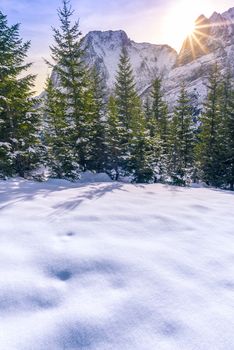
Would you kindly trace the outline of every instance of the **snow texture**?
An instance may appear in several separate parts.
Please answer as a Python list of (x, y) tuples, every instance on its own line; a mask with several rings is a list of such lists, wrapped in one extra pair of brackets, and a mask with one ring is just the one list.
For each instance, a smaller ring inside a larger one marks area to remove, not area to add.
[(74, 184), (59, 180), (50, 180), (44, 184), (17, 179), (0, 181), (0, 348), (12, 350), (61, 350), (65, 349), (116, 350), (234, 350), (234, 344), (234, 219), (233, 215), (234, 197), (232, 193), (203, 188), (181, 188), (158, 185), (134, 185), (111, 182)]

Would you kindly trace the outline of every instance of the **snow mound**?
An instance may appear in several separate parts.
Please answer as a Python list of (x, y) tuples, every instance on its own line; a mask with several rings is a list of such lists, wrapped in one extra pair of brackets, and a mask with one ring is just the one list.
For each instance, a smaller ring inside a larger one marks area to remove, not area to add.
[(105, 173), (95, 173), (88, 171), (81, 173), (81, 176), (79, 182), (82, 183), (105, 182), (111, 182), (111, 180), (109, 176)]
[(66, 181), (51, 180), (43, 183), (14, 179), (0, 183), (0, 348), (12, 350), (77, 350), (81, 349), (96, 350), (234, 350), (234, 242), (233, 235), (234, 219), (233, 215), (234, 199), (233, 193), (203, 188), (181, 188), (159, 185), (135, 185), (112, 182), (100, 183), (70, 183)]

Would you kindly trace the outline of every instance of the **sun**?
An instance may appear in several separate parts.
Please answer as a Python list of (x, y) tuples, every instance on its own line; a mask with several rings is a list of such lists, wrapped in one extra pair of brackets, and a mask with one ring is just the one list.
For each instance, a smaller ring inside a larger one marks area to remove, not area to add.
[(181, 0), (179, 1), (175, 1), (173, 5), (168, 8), (163, 23), (164, 28), (163, 29), (167, 34), (167, 42), (178, 51), (180, 50), (183, 42), (188, 36), (192, 36), (195, 32), (196, 28), (195, 25), (195, 21), (198, 16), (201, 15), (204, 8), (204, 0)]
[(187, 36), (192, 36), (195, 32), (196, 27), (195, 24), (194, 20), (192, 21), (191, 22), (186, 20), (183, 24), (184, 25), (178, 25), (178, 35), (182, 34), (181, 35), (181, 36), (184, 35), (184, 40), (186, 37)]

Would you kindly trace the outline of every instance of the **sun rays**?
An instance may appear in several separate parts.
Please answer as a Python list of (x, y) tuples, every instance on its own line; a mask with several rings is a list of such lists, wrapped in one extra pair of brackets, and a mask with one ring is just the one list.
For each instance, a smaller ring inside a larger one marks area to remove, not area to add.
[(222, 18), (219, 22), (214, 22), (202, 15), (196, 21), (192, 32), (189, 33), (186, 39), (182, 48), (181, 53), (182, 55), (186, 51), (188, 55), (188, 50), (193, 59), (195, 59), (202, 55), (210, 53), (209, 46), (211, 39), (214, 43), (217, 40), (213, 32), (218, 27), (224, 29), (231, 23), (227, 20)]
[[(207, 50), (205, 43), (205, 39), (209, 37), (211, 29), (227, 25), (228, 20), (223, 20), (221, 16), (216, 13), (212, 16), (216, 16), (218, 18), (213, 18), (212, 24), (205, 16), (200, 16), (203, 12), (208, 18), (214, 10), (214, 6), (212, 5), (212, 1), (196, 0), (194, 3), (194, 0), (180, 0), (173, 3), (168, 9), (163, 21), (162, 28), (163, 32), (167, 33), (167, 42), (173, 47), (180, 51), (183, 42), (187, 37), (187, 46), (191, 41), (191, 50), (196, 50), (199, 46), (199, 50), (205, 53)], [(198, 20), (194, 24), (194, 20), (198, 17)]]

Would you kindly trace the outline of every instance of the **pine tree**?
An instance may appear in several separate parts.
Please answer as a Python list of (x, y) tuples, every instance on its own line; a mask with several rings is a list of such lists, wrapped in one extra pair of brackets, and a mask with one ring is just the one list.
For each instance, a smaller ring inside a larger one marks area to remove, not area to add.
[(149, 167), (148, 155), (147, 133), (145, 126), (140, 97), (137, 94), (134, 79), (133, 72), (128, 54), (126, 48), (123, 48), (122, 52), (121, 52), (117, 75), (115, 89), (116, 107), (117, 117), (122, 129), (120, 143), (119, 143), (123, 157), (122, 168), (126, 174), (133, 176), (133, 181), (140, 182), (145, 182), (152, 178), (152, 171)]
[(180, 184), (184, 185), (188, 182), (190, 182), (193, 176), (195, 157), (194, 153), (195, 141), (195, 129), (192, 117), (192, 110), (190, 100), (186, 91), (185, 83), (181, 85), (180, 94), (173, 115), (171, 123), (171, 156), (170, 174), (175, 184)]
[(105, 141), (105, 129), (106, 125), (105, 121), (106, 115), (106, 89), (103, 77), (102, 77), (95, 67), (91, 71), (91, 82), (92, 100), (92, 104), (91, 109), (93, 114), (92, 119), (91, 128), (89, 137), (90, 141), (90, 159), (88, 165), (89, 169), (97, 172), (101, 172), (105, 170), (106, 156), (107, 151)]
[(166, 108), (166, 104), (163, 100), (162, 88), (161, 84), (161, 80), (158, 76), (153, 82), (152, 87), (151, 97), (152, 101), (152, 115), (151, 122), (152, 124), (150, 128), (152, 129), (151, 133), (155, 134), (160, 131), (160, 124), (161, 120), (165, 117)]
[(122, 165), (123, 171), (127, 171), (128, 167), (128, 163), (130, 158), (129, 144), (132, 137), (132, 125), (135, 118), (139, 113), (139, 107), (140, 103), (136, 92), (134, 79), (133, 72), (128, 54), (125, 46), (122, 50), (119, 61), (115, 87), (115, 95), (117, 116), (122, 128), (120, 144), (122, 154), (124, 154)]
[(120, 57), (117, 74), (115, 88), (116, 103), (117, 111), (119, 119), (129, 136), (131, 135), (131, 130), (132, 122), (139, 111), (139, 98), (136, 91), (134, 79), (133, 72), (128, 54), (126, 48), (123, 48)]
[(219, 138), (222, 143), (220, 145), (220, 153), (222, 150), (222, 155), (220, 154), (221, 162), (220, 160), (220, 165), (224, 170), (222, 185), (234, 191), (234, 101), (234, 93), (233, 80), (230, 67), (231, 66), (227, 65), (227, 69), (223, 78), (223, 82), (221, 84), (221, 108), (220, 106), (221, 114), (221, 121), (219, 129)]
[(168, 166), (169, 140), (169, 124), (168, 109), (167, 105), (163, 99), (162, 84), (161, 78), (157, 77), (153, 82), (152, 86), (151, 99), (152, 101), (151, 116), (148, 120), (147, 125), (149, 129), (152, 142), (154, 150), (155, 158), (155, 168), (157, 177), (162, 181), (167, 177)]
[(128, 165), (129, 172), (132, 176), (132, 182), (145, 183), (154, 182), (155, 151), (156, 150), (155, 143), (155, 139), (151, 138), (145, 124), (145, 120), (141, 111), (139, 111), (137, 115), (135, 115), (134, 121), (132, 127), (132, 136), (129, 140), (129, 151), (130, 155)]
[[(73, 172), (87, 169), (87, 163), (90, 158), (90, 152), (89, 137), (93, 115), (91, 110), (92, 102), (92, 96), (91, 85), (89, 79), (89, 73), (84, 61), (84, 51), (82, 48), (81, 34), (78, 21), (72, 24), (71, 19), (73, 12), (69, 0), (63, 0), (63, 4), (62, 8), (58, 10), (60, 25), (59, 29), (53, 28), (55, 44), (51, 48), (53, 64), (47, 62), (53, 68), (53, 72), (57, 77), (58, 83), (60, 87), (60, 92), (64, 95), (63, 99), (66, 103), (66, 111), (64, 118), (72, 127), (71, 138), (72, 142), (71, 147), (68, 151), (73, 157), (72, 163), (74, 166)], [(78, 162), (80, 167), (76, 168)]]
[(149, 96), (147, 96), (145, 101), (144, 102), (143, 109), (144, 107), (144, 113), (146, 121), (147, 124), (151, 122), (150, 121), (152, 117), (152, 109), (151, 102)]
[(48, 148), (48, 164), (51, 171), (51, 176), (57, 178), (76, 178), (77, 174), (73, 170), (78, 168), (78, 164), (74, 164), (75, 162), (73, 149), (73, 145), (71, 137), (72, 133), (72, 127), (67, 116), (67, 105), (65, 97), (58, 87), (55, 87), (52, 78), (48, 78), (45, 91), (46, 95), (44, 108), (45, 120), (45, 143)]
[(118, 117), (116, 100), (114, 96), (110, 96), (108, 104), (107, 113), (106, 131), (105, 136), (105, 143), (107, 151), (106, 167), (108, 173), (114, 180), (118, 180), (122, 174), (123, 160), (124, 154), (121, 142), (123, 139), (124, 129)]
[(210, 73), (208, 83), (208, 94), (207, 99), (204, 105), (204, 111), (200, 119), (201, 125), (201, 131), (199, 135), (199, 143), (197, 147), (197, 153), (202, 173), (201, 178), (210, 185), (221, 186), (224, 176), (223, 156), (224, 152), (223, 145), (223, 117), (221, 103), (222, 105), (222, 81), (220, 72), (218, 66), (215, 64)]
[(226, 182), (230, 187), (230, 188), (233, 192), (234, 188), (234, 90), (232, 86), (231, 91), (229, 97), (228, 111), (226, 123), (227, 129), (226, 138), (227, 136), (227, 146), (226, 163), (225, 161), (226, 169)]
[(1, 157), (0, 166), (0, 174), (3, 176), (17, 174), (21, 176), (25, 176), (32, 170), (38, 167), (42, 159), (44, 152), (40, 139), (41, 121), (40, 115), (36, 110), (35, 106), (37, 101), (33, 97), (33, 87), (35, 76), (30, 74), (23, 76), (26, 71), (30, 68), (31, 64), (25, 62), (30, 45), (30, 42), (25, 42), (20, 38), (19, 27), (19, 23), (8, 27), (7, 17), (0, 12), (0, 153)]

